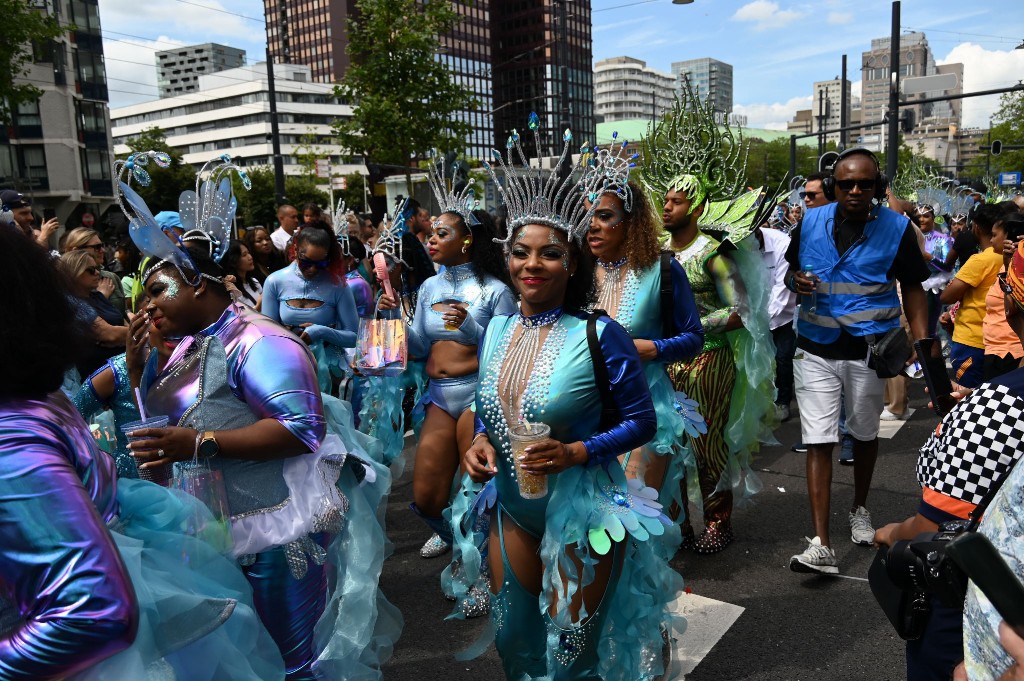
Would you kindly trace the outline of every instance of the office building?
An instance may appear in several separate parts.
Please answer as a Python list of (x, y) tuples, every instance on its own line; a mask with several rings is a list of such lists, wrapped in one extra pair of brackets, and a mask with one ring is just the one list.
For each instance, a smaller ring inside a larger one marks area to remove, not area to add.
[[(350, 62), (346, 49), (348, 45), (347, 22), (358, 14), (355, 0), (264, 0), (267, 40), (271, 56), (275, 63), (301, 64), (309, 67), (312, 81), (319, 83), (337, 83), (343, 80)], [(449, 34), (441, 36), (438, 58), (449, 67), (456, 81), (470, 90), (479, 103), (476, 109), (457, 112), (455, 117), (470, 123), (474, 129), (466, 141), (466, 154), (474, 158), (485, 158), (493, 147), (492, 90), (492, 12), (489, 0), (479, 0), (472, 3), (455, 3), (451, 6), (463, 19)]]
[(594, 104), (595, 116), (598, 122), (613, 122), (623, 120), (648, 118), (654, 120), (672, 107), (675, 95), (675, 80), (671, 74), (662, 72), (647, 66), (645, 61), (626, 56), (619, 56), (599, 61), (594, 66)]
[(55, 216), (66, 229), (81, 226), (83, 213), (91, 213), (90, 223), (112, 203), (110, 120), (98, 0), (53, 0), (37, 5), (61, 24), (74, 27), (54, 40), (34, 46), (32, 60), (25, 75), (15, 78), (15, 82), (28, 81), (43, 92), (38, 100), (21, 105), (15, 110), (9, 126), (0, 126), (0, 187), (16, 189), (31, 198), (37, 219)]
[[(149, 128), (158, 127), (164, 132), (168, 144), (181, 152), (185, 162), (199, 167), (218, 153), (229, 153), (241, 167), (273, 165), (266, 63), (259, 63), (248, 67), (200, 76), (198, 92), (120, 107), (111, 112), (115, 153), (128, 153), (127, 141)], [(312, 156), (330, 160), (334, 175), (363, 171), (360, 158), (351, 156), (337, 143), (331, 126), (335, 120), (351, 116), (351, 106), (337, 102), (332, 85), (312, 82), (308, 66), (280, 64), (274, 67), (280, 141), (285, 175), (298, 175), (308, 172), (299, 156)]]
[[(509, 2), (491, 3), (494, 110), (494, 135), (501, 148), (512, 129), (524, 130), (530, 113), (535, 111), (540, 117), (540, 135), (546, 154), (559, 155), (563, 146), (562, 135), (567, 123), (578, 143), (595, 139), (594, 97), (590, 3), (567, 4), (567, 0), (541, 0), (537, 2)], [(564, 63), (568, 87), (567, 100), (562, 97), (561, 69)], [(561, 39), (559, 15), (566, 15), (566, 41)], [(568, 121), (564, 120), (563, 108), (568, 107)]]
[(168, 97), (198, 91), (198, 79), (200, 75), (218, 72), (228, 69), (241, 67), (245, 65), (246, 54), (244, 50), (213, 43), (208, 43), (155, 52), (158, 77), (157, 81), (160, 97)]
[[(890, 77), (890, 38), (872, 39), (870, 50), (862, 53), (862, 116), (865, 123), (881, 121), (885, 118), (888, 105)], [(955, 86), (949, 89), (905, 95), (901, 99), (908, 102), (942, 95), (962, 93), (963, 64), (937, 66), (924, 33), (915, 32), (900, 35), (900, 50), (899, 73), (901, 79), (949, 73), (957, 76)], [(961, 120), (961, 105), (960, 100), (901, 106), (900, 112), (911, 110), (916, 126), (928, 127), (940, 138), (948, 138), (948, 126), (953, 125), (959, 127)], [(886, 130), (883, 124), (877, 128), (865, 130), (863, 136), (865, 144), (876, 151), (884, 148)]]
[(684, 78), (690, 86), (701, 99), (710, 98), (713, 104), (713, 110), (727, 116), (732, 112), (733, 104), (733, 69), (731, 65), (711, 58), (703, 58), (677, 62), (673, 62), (671, 66), (672, 74), (675, 79), (677, 92), (682, 92)]
[[(813, 97), (811, 107), (812, 115), (812, 124), (810, 132), (818, 133), (824, 130), (834, 130), (840, 128), (842, 119), (841, 112), (843, 83), (840, 78), (826, 81), (815, 82), (813, 88)], [(847, 79), (845, 83), (846, 119), (848, 126), (851, 117), (852, 105), (851, 82)], [(840, 138), (839, 133), (825, 134), (825, 142), (838, 142)]]

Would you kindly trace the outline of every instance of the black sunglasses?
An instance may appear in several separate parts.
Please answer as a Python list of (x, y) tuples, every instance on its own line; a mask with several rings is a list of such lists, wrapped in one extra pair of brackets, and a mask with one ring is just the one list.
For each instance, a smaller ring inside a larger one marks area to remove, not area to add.
[(853, 179), (841, 180), (836, 180), (835, 183), (837, 187), (845, 192), (852, 191), (855, 186), (863, 192), (872, 191), (875, 187), (878, 179), (871, 178), (873, 179), (851, 180)]
[(300, 257), (296, 259), (301, 270), (304, 269), (315, 268), (321, 270), (326, 269), (330, 263), (329, 259), (317, 260), (311, 260)]
[(96, 275), (99, 273), (99, 269), (95, 267), (88, 267), (84, 269), (84, 272), (91, 275)]
[(103, 244), (101, 243), (99, 244), (88, 244), (77, 247), (72, 250), (78, 250), (89, 249), (97, 251), (103, 251)]
[(800, 191), (798, 196), (802, 199), (810, 198), (811, 201), (815, 200), (819, 192), (811, 191), (810, 192), (804, 191)]

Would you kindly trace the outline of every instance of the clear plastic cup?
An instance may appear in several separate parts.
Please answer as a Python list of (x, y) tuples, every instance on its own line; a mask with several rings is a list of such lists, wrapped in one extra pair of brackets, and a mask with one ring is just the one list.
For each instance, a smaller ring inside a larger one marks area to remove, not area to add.
[(550, 427), (542, 423), (524, 423), (512, 427), (509, 431), (509, 436), (520, 495), (525, 499), (537, 499), (544, 498), (548, 493), (548, 479), (546, 475), (529, 473), (521, 468), (519, 458), (525, 454), (525, 449), (532, 444), (550, 437)]
[[(133, 438), (129, 434), (137, 430), (148, 428), (163, 428), (168, 426), (169, 420), (167, 416), (152, 416), (146, 419), (121, 425), (121, 429), (129, 443), (143, 438)], [(150, 481), (165, 487), (168, 487), (173, 476), (173, 464), (167, 464), (153, 468), (145, 469), (139, 468), (139, 479)]]

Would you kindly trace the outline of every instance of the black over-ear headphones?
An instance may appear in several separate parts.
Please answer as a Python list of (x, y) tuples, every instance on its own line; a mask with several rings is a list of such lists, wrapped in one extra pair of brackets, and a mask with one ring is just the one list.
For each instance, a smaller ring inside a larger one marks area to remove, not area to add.
[(852, 147), (838, 154), (832, 166), (832, 172), (822, 180), (822, 184), (824, 196), (830, 201), (835, 201), (835, 171), (839, 163), (846, 158), (855, 155), (861, 155), (866, 156), (872, 160), (876, 168), (876, 180), (874, 190), (874, 198), (880, 202), (884, 200), (889, 181), (885, 176), (881, 169), (880, 163), (877, 157), (871, 150), (861, 147)]

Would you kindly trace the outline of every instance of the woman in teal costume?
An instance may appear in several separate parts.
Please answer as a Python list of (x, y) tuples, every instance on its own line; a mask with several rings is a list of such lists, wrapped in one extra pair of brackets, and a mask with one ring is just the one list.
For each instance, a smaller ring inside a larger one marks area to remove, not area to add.
[[(504, 189), (510, 210), (509, 270), (522, 301), (519, 315), (493, 318), (480, 350), (481, 377), (477, 392), (477, 434), (462, 463), (474, 483), (488, 482), (479, 494), (463, 493), (452, 511), (462, 569), (455, 583), (457, 597), (466, 595), (479, 574), (480, 557), (471, 532), (476, 516), (490, 510), (491, 630), (508, 679), (599, 680), (652, 678), (662, 673), (663, 629), (670, 637), (674, 628), (666, 607), (681, 587), (681, 578), (656, 556), (650, 534), (662, 534), (668, 522), (656, 500), (657, 492), (636, 480), (627, 482), (616, 457), (651, 440), (658, 424), (635, 344), (622, 327), (604, 315), (593, 324), (597, 349), (591, 351), (586, 310), (593, 301), (593, 266), (579, 242), (594, 210), (582, 204), (588, 193), (561, 192), (558, 180), (545, 182), (513, 177)], [(510, 427), (524, 421), (550, 425), (551, 437), (530, 446), (522, 457), (514, 460), (508, 434)], [(529, 474), (547, 476), (549, 493), (541, 499), (523, 499), (516, 481), (516, 465)], [(595, 374), (595, 362), (603, 362), (611, 381), (601, 387)], [(604, 424), (603, 404), (616, 411)]]
[(589, 249), (597, 260), (596, 281), (598, 292), (596, 308), (604, 310), (630, 333), (642, 361), (658, 416), (658, 429), (656, 437), (640, 451), (627, 454), (623, 459), (628, 477), (643, 479), (647, 485), (664, 491), (662, 502), (680, 504), (679, 485), (688, 468), (695, 470), (692, 455), (683, 443), (686, 432), (696, 435), (702, 422), (687, 423), (676, 408), (676, 396), (665, 369), (667, 363), (688, 360), (699, 352), (705, 337), (689, 282), (681, 266), (673, 259), (668, 260), (668, 270), (671, 275), (671, 323), (666, 330), (661, 289), (664, 265), (659, 260), (658, 232), (648, 199), (643, 191), (620, 175), (614, 184), (609, 184), (598, 202), (587, 238)]

